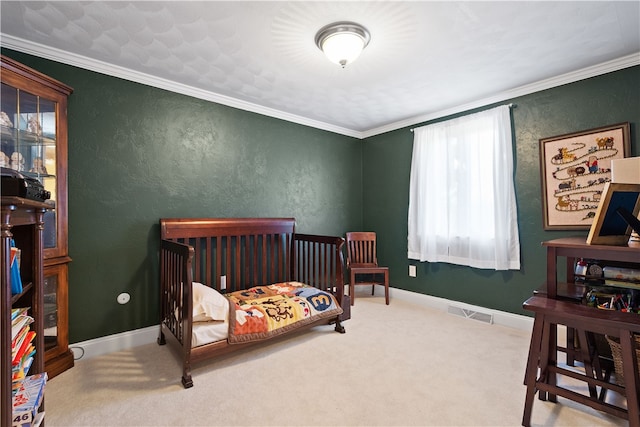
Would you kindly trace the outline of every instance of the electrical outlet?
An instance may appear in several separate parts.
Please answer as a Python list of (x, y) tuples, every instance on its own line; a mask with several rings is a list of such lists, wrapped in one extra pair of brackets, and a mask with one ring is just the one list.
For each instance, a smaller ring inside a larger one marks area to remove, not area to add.
[(409, 265), (409, 276), (411, 277), (415, 277), (417, 276), (417, 272), (416, 267), (415, 265)]
[(220, 289), (222, 290), (226, 290), (226, 275), (224, 275), (220, 277)]

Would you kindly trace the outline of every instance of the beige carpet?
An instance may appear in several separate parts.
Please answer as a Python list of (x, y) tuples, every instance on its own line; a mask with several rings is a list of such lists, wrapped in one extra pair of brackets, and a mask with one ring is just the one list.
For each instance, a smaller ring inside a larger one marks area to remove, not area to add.
[[(317, 327), (310, 331), (196, 365), (193, 371), (194, 387), (185, 391), (180, 382), (180, 366), (169, 347), (150, 344), (77, 362), (75, 367), (50, 381), (46, 390), (46, 423), (48, 427), (65, 426), (518, 426), (521, 422), (525, 391), (523, 379), (530, 337), (529, 332), (459, 317), (393, 297), (388, 307), (381, 296), (371, 297), (363, 287), (352, 310), (352, 319), (344, 323), (346, 335), (335, 333), (331, 327)], [(628, 422), (560, 398), (558, 405), (535, 400), (531, 424), (550, 426), (627, 426)]]

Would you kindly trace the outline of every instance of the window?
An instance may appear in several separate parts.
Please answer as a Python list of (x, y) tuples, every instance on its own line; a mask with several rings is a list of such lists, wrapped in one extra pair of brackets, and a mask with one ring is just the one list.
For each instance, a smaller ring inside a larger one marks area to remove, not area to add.
[(486, 269), (504, 270), (520, 268), (520, 253), (515, 192), (513, 180), (513, 155), (510, 107), (505, 105), (497, 108), (415, 129), (411, 170), (408, 223), (408, 258), (422, 261), (435, 262), (444, 262)]

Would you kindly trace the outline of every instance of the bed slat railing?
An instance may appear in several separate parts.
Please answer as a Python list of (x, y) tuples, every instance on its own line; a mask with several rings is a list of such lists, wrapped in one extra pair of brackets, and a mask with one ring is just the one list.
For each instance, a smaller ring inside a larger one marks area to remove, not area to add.
[(246, 289), (248, 285), (254, 286), (290, 280), (293, 251), (292, 245), (295, 222), (294, 218), (252, 218), (188, 219), (161, 219), (161, 238), (175, 241), (193, 246), (195, 250), (195, 257), (192, 267), (193, 279), (223, 292)]
[(301, 234), (294, 234), (295, 262), (292, 273), (293, 280), (305, 283), (320, 289), (334, 292), (340, 304), (344, 309), (344, 269), (343, 248), (345, 241), (342, 237)]

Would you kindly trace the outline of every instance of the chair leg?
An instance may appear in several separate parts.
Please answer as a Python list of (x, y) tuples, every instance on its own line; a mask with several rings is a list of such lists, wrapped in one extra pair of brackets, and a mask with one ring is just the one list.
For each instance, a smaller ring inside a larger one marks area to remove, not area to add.
[(385, 295), (386, 305), (389, 305), (389, 280), (388, 269), (384, 274), (384, 279)]
[(349, 293), (351, 302), (351, 306), (353, 306), (355, 301), (355, 275), (353, 271), (351, 271), (350, 274)]

